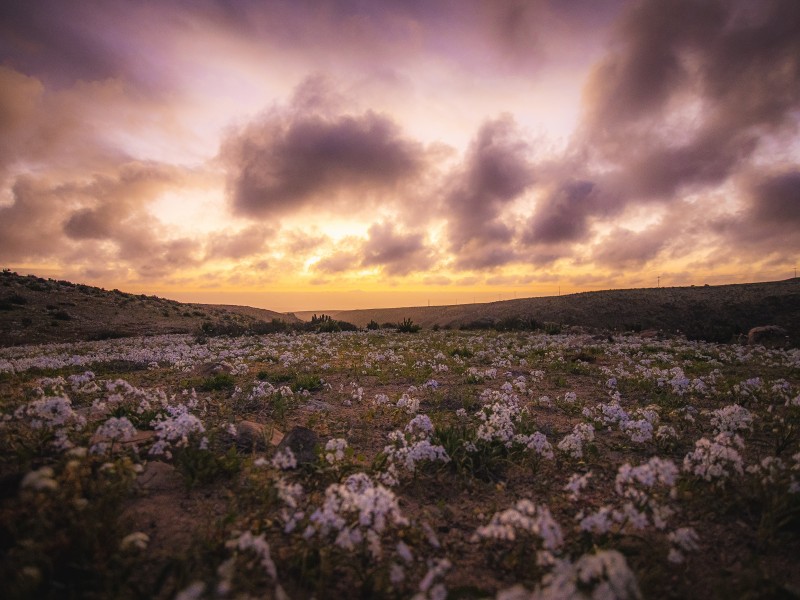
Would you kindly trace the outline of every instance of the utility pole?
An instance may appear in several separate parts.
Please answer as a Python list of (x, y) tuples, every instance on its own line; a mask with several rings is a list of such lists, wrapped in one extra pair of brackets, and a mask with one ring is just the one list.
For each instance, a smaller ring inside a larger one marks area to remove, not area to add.
[(660, 276), (661, 275), (657, 276), (657, 287), (660, 288)]

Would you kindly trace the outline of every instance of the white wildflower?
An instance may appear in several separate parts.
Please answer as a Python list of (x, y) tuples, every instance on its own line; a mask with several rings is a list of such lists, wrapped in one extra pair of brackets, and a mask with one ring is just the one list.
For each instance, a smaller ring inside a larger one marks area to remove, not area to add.
[(578, 473), (574, 473), (570, 478), (568, 482), (564, 487), (563, 490), (569, 492), (569, 499), (574, 502), (580, 498), (580, 493), (588, 484), (589, 479), (592, 477), (592, 472), (590, 471), (582, 475)]
[(327, 441), (325, 448), (325, 460), (332, 465), (342, 462), (345, 457), (345, 453), (348, 447), (348, 444), (346, 440), (341, 438), (335, 438)]
[(292, 449), (287, 447), (276, 453), (272, 459), (271, 463), (274, 468), (281, 470), (287, 470), (297, 468), (297, 461)]

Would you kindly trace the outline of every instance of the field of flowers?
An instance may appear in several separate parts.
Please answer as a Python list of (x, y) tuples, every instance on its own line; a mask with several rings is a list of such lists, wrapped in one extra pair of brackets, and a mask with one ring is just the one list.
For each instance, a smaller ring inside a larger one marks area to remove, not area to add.
[[(797, 597), (800, 592), (800, 351), (627, 336), (425, 331), (416, 334), (361, 332), (201, 338), (179, 335), (0, 349), (0, 579), (7, 598), (419, 598), (717, 598)], [(283, 442), (299, 431), (319, 442), (311, 457)]]

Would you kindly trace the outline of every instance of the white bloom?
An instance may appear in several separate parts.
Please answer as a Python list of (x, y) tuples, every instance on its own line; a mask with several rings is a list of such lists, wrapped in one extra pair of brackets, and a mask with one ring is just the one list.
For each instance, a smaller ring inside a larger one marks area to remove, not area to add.
[(558, 449), (576, 459), (582, 458), (583, 454), (583, 446), (584, 442), (590, 442), (594, 440), (594, 429), (591, 424), (583, 423), (578, 423), (574, 428), (572, 433), (564, 437), (557, 445)]
[(345, 456), (345, 452), (348, 447), (348, 444), (346, 440), (341, 438), (330, 439), (326, 444), (325, 449), (326, 453), (325, 458), (328, 463), (332, 465), (342, 462)]
[(335, 534), (334, 544), (346, 550), (351, 550), (365, 542), (372, 557), (377, 560), (380, 556), (380, 546), (376, 541), (389, 525), (406, 526), (408, 522), (400, 511), (397, 498), (392, 491), (374, 482), (365, 473), (358, 473), (348, 477), (343, 484), (332, 484), (326, 489), (324, 504), (311, 515), (309, 529), (306, 533), (307, 538), (317, 533), (323, 536)]
[(528, 533), (540, 538), (542, 546), (545, 550), (552, 552), (558, 550), (563, 543), (563, 535), (560, 527), (554, 519), (546, 505), (536, 505), (528, 499), (523, 499), (516, 502), (513, 507), (494, 514), (489, 524), (480, 527), (476, 530), (475, 539), (494, 539), (514, 541), (519, 533)]
[(641, 595), (635, 575), (628, 565), (623, 555), (613, 549), (584, 555), (573, 564), (568, 561), (563, 561), (557, 564), (553, 572), (542, 578), (542, 585), (532, 593), (529, 600), (563, 600), (567, 598), (577, 600), (589, 599), (598, 600), (639, 600)]
[(715, 434), (724, 433), (729, 433), (734, 434), (740, 431), (747, 431), (751, 429), (753, 418), (751, 412), (737, 404), (733, 404), (714, 411), (713, 410), (711, 421)]
[(684, 527), (669, 533), (668, 537), (671, 547), (668, 560), (674, 563), (682, 563), (684, 560), (683, 552), (689, 552), (699, 550), (698, 540), (698, 536), (694, 529), (689, 527)]
[(287, 447), (275, 454), (271, 462), (272, 466), (277, 469), (284, 470), (293, 469), (297, 467), (297, 461), (291, 448)]
[(735, 474), (743, 474), (743, 461), (741, 455), (732, 445), (736, 443), (736, 439), (721, 432), (712, 441), (704, 437), (696, 442), (694, 451), (686, 455), (683, 462), (683, 470), (707, 481), (716, 481), (723, 485), (725, 480)]
[(590, 471), (582, 475), (577, 473), (575, 473), (571, 476), (568, 482), (564, 487), (564, 491), (568, 491), (570, 500), (574, 502), (578, 500), (581, 492), (588, 484), (589, 479), (592, 477), (592, 472)]
[(94, 434), (94, 439), (98, 441), (90, 447), (89, 453), (105, 453), (117, 441), (127, 441), (133, 438), (136, 434), (136, 430), (132, 423), (125, 417), (111, 417), (100, 426)]

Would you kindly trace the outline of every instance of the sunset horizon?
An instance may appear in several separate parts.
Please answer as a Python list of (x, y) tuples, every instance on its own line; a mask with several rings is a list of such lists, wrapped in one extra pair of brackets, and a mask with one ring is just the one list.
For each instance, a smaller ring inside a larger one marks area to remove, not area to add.
[(602, 290), (782, 281), (794, 275), (800, 243), (800, 6), (792, 2), (588, 2), (270, 2), (208, 0), (200, 3), (46, 2), (2, 7), (0, 33), (0, 266), (17, 272), (190, 302), (246, 305), (283, 312), (464, 304)]

